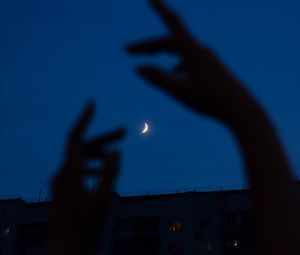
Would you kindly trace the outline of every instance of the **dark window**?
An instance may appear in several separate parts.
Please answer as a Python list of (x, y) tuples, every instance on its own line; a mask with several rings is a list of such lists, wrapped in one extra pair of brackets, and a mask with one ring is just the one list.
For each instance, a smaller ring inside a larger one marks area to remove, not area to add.
[(212, 224), (212, 219), (209, 217), (203, 217), (205, 218), (200, 218), (199, 222), (199, 226), (202, 228), (210, 227)]
[(154, 255), (159, 253), (160, 243), (159, 239), (157, 238), (140, 238), (136, 237), (138, 238), (134, 238), (119, 240), (115, 240), (113, 250), (113, 254), (115, 255), (122, 254), (129, 254), (150, 255)]
[(184, 245), (183, 241), (179, 240), (175, 241), (173, 241), (169, 242), (168, 247), (168, 254), (171, 255), (180, 255), (184, 253)]
[(242, 213), (234, 212), (228, 212), (227, 214), (226, 212), (225, 219), (225, 223), (228, 224), (241, 224), (242, 222)]
[(198, 241), (197, 239), (197, 245), (199, 249), (199, 250), (204, 251), (211, 251), (212, 249), (212, 240), (203, 240), (199, 239)]
[(242, 225), (252, 227), (255, 225), (253, 214), (251, 211), (243, 211), (239, 212), (227, 212), (224, 217), (224, 223), (228, 225)]
[(253, 226), (254, 224), (254, 217), (252, 212), (250, 211), (245, 211), (247, 212), (243, 212), (242, 217), (242, 223), (245, 225)]
[(132, 252), (133, 240), (131, 239), (123, 239), (121, 240), (115, 240), (114, 243), (114, 254), (123, 254), (125, 250), (127, 254), (128, 253)]
[(121, 219), (119, 220), (114, 228), (114, 235), (117, 236), (124, 236), (129, 237), (139, 235), (158, 235), (159, 231), (160, 219), (159, 217), (141, 217), (137, 218), (131, 218)]
[(46, 223), (34, 223), (32, 224), (26, 224), (22, 225), (21, 230), (22, 235), (22, 239), (21, 239), (24, 245), (29, 245), (27, 244), (34, 245), (41, 245), (45, 244), (47, 238), (48, 230), (48, 224)]
[(158, 233), (159, 229), (160, 220), (159, 217), (142, 217), (144, 218), (139, 218), (136, 220), (135, 227), (135, 231), (138, 232), (149, 232)]
[(158, 254), (160, 245), (159, 239), (155, 238), (135, 238), (134, 241), (134, 253), (139, 254)]
[(134, 230), (135, 222), (134, 218), (124, 218), (126, 219), (122, 219), (118, 220), (115, 226), (113, 232), (114, 230), (114, 235), (118, 236), (119, 235), (132, 235)]

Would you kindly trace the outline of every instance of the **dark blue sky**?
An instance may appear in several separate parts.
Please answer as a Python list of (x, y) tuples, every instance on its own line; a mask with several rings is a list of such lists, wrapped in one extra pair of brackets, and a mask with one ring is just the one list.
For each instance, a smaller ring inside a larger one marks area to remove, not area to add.
[[(230, 133), (215, 121), (196, 116), (159, 91), (149, 86), (134, 74), (134, 65), (146, 61), (146, 58), (130, 58), (123, 49), (127, 42), (159, 35), (165, 32), (165, 28), (149, 7), (147, 1), (135, 0), (126, 1), (118, 0), (101, 1), (47, 0), (1, 0), (0, 5), (0, 142), (1, 163), (0, 172), (0, 196), (20, 194), (27, 196), (36, 196), (40, 186), (45, 194), (49, 179), (61, 162), (65, 135), (87, 101), (92, 100), (97, 103), (97, 113), (89, 131), (88, 136), (122, 125), (127, 126), (128, 134), (121, 146), (123, 150), (122, 173), (118, 182), (118, 192), (175, 188), (244, 184), (243, 166), (234, 140)], [(220, 56), (265, 106), (275, 123), (296, 173), (300, 175), (300, 128), (299, 111), (300, 80), (299, 63), (300, 55), (299, 12), (300, 4), (297, 0), (275, 1), (271, 0), (233, 1), (213, 0), (209, 1), (189, 0), (168, 2), (182, 15), (190, 28), (197, 37), (215, 49)], [(139, 134), (140, 125), (145, 120), (151, 123), (153, 132), (145, 138)], [(151, 60), (167, 68), (177, 59), (161, 56)]]

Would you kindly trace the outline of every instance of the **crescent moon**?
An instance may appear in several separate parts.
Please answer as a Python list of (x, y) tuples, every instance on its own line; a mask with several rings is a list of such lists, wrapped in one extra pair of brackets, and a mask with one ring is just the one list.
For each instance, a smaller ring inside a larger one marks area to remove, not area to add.
[(144, 126), (144, 127), (142, 131), (140, 132), (143, 134), (147, 133), (149, 129), (149, 127), (147, 123), (145, 121)]

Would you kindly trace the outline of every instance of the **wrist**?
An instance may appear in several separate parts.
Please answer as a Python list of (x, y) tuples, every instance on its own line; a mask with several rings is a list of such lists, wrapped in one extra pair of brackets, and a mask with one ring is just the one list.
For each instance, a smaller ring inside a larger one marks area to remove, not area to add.
[(243, 104), (242, 104), (238, 107), (236, 107), (225, 121), (225, 125), (231, 130), (235, 133), (242, 133), (246, 132), (247, 133), (256, 132), (260, 130), (262, 128), (264, 128), (270, 125), (270, 121), (267, 115), (261, 107), (255, 102), (251, 102)]

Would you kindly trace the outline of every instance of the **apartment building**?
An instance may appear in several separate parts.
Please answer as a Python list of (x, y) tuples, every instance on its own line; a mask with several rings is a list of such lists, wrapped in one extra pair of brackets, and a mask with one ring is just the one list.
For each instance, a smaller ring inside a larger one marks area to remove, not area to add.
[[(230, 191), (190, 192), (169, 194), (128, 196), (117, 196), (103, 237), (99, 242), (99, 247), (96, 253), (106, 255), (132, 254), (141, 255), (191, 255), (195, 254), (214, 255), (240, 254), (247, 255), (256, 254), (255, 227), (249, 191), (245, 190), (232, 190)], [(29, 203), (21, 199), (5, 199), (0, 201), (0, 226), (1, 230), (0, 243), (0, 255), (37, 255), (42, 254), (47, 239), (49, 216), (49, 208), (52, 202), (39, 202)]]

